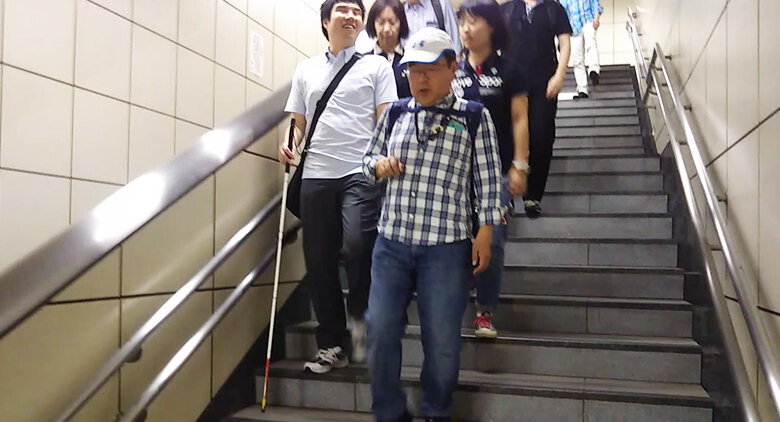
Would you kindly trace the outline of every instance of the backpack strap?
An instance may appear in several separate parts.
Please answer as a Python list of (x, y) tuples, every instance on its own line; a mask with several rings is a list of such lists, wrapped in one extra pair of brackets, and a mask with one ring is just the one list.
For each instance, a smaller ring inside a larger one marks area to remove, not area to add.
[(432, 7), (433, 7), (439, 29), (446, 32), (445, 25), (445, 21), (443, 12), (441, 4), (441, 0), (431, 0)]

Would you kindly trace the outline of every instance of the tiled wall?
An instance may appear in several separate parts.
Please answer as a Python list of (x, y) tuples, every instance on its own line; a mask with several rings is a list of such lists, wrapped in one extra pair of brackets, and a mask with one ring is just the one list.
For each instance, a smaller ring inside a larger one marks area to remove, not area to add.
[[(82, 217), (90, 208), (137, 176), (165, 162), (195, 143), (200, 135), (234, 117), (290, 80), (297, 62), (323, 50), (326, 44), (319, 28), (319, 0), (0, 0), (0, 85), (0, 271)], [(280, 189), (281, 169), (273, 158), (281, 129), (263, 138), (108, 256), (50, 304), (0, 342), (0, 419), (21, 422), (50, 420), (78, 392), (84, 382), (169, 296), (226, 243), (227, 239)], [(124, 366), (79, 415), (79, 421), (107, 421), (132, 404), (167, 360), (224, 299), (260, 256), (275, 245), (276, 215), (146, 343), (141, 361)], [(149, 421), (194, 421), (267, 323), (273, 272), (267, 271), (150, 408)], [(247, 57), (248, 40), (254, 31), (263, 36), (265, 58), (261, 76), (250, 72)], [(302, 267), (299, 246), (287, 251), (283, 281), (299, 280)], [(283, 301), (296, 284), (283, 284), (279, 299)]]
[[(752, 286), (752, 293), (758, 298), (760, 313), (775, 337), (780, 337), (780, 203), (780, 192), (778, 188), (780, 151), (780, 59), (774, 27), (780, 14), (780, 2), (774, 0), (631, 0), (639, 14), (643, 43), (646, 48), (657, 42), (669, 54), (689, 100), (710, 176), (718, 195), (726, 195), (729, 201), (721, 206), (730, 232), (737, 245), (743, 271)], [(737, 320), (736, 329), (752, 382), (758, 385), (758, 400), (767, 420), (778, 420), (769, 415), (767, 390), (743, 321), (734, 290), (727, 280), (724, 289), (732, 315)], [(669, 136), (657, 109), (653, 117), (659, 151), (668, 145)], [(718, 252), (719, 272), (726, 277), (724, 259)], [(710, 223), (710, 243), (718, 243)], [(697, 194), (703, 203), (703, 192), (697, 189)]]

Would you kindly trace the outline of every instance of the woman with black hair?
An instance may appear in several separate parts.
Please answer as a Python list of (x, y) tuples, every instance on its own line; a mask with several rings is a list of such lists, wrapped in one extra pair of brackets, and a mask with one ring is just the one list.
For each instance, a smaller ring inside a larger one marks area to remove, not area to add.
[(405, 52), (401, 41), (409, 36), (409, 29), (403, 6), (399, 0), (377, 0), (370, 9), (366, 23), (366, 34), (377, 41), (372, 54), (380, 55), (390, 60), (395, 76), (396, 84), (399, 98), (411, 97), (408, 81), (407, 69), (398, 65)]
[(457, 13), (460, 35), (464, 50), (464, 59), (460, 61), (453, 87), (456, 94), (468, 100), (478, 101), (484, 104), (490, 113), (496, 129), (504, 182), (502, 186), (502, 204), (505, 211), (503, 224), (493, 228), (490, 265), (484, 272), (476, 274), (477, 310), (474, 328), (476, 337), (497, 338), (497, 332), (492, 321), (492, 315), (498, 302), (504, 266), (504, 248), (507, 238), (506, 224), (513, 210), (512, 199), (525, 193), (529, 169), (528, 162), (528, 103), (527, 88), (524, 76), (501, 52), (507, 49), (509, 34), (502, 10), (495, 0), (466, 0)]

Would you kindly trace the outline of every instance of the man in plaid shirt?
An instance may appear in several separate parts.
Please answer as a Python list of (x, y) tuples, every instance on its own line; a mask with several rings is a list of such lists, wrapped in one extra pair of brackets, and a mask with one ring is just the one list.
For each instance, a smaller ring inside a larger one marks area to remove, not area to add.
[[(405, 330), (407, 309), (415, 289), (425, 358), (421, 375), (422, 391), (420, 411), (429, 421), (449, 421), (453, 393), (458, 381), (461, 323), (468, 300), (472, 276), (488, 267), (493, 225), (502, 224), (500, 195), (501, 171), (495, 130), (488, 110), (455, 97), (450, 88), (457, 66), (453, 45), (446, 33), (436, 28), (425, 28), (412, 35), (407, 43), (402, 64), (408, 64), (409, 82), (414, 99), (404, 99), (386, 109), (378, 123), (363, 162), (363, 173), (371, 180), (387, 180), (372, 262), (372, 283), (366, 320), (368, 329), (368, 359), (373, 400), (372, 409), (378, 422), (411, 421), (401, 381), (401, 340)], [(479, 229), (472, 244), (472, 185), (478, 208)], [(467, 109), (481, 114), (478, 126), (472, 135)], [(397, 119), (390, 118), (392, 107), (402, 107)]]
[[(571, 57), (578, 92), (574, 99), (588, 98), (589, 94), (588, 87), (588, 75), (593, 86), (598, 85), (600, 76), (599, 56), (597, 44), (596, 31), (600, 25), (600, 19), (603, 9), (600, 0), (560, 0), (560, 4), (565, 8), (572, 28), (571, 45)], [(588, 71), (586, 76), (586, 65)]]

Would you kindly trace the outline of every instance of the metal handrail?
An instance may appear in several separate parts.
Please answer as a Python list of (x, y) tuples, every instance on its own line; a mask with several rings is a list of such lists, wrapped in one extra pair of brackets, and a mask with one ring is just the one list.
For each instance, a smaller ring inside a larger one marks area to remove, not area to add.
[[(122, 414), (118, 422), (136, 422), (144, 420), (147, 408), (169, 383), (171, 379), (189, 359), (203, 342), (210, 335), (217, 325), (241, 298), (250, 286), (252, 281), (264, 271), (276, 257), (277, 250), (274, 246), (252, 271), (251, 270), (235, 288), (228, 297), (196, 332), (173, 356), (141, 395), (137, 402), (130, 406), (127, 411)], [(300, 221), (285, 232), (284, 239), (285, 245), (294, 240), (295, 235), (301, 226)]]
[[(705, 269), (718, 321), (723, 329), (728, 361), (736, 378), (737, 388), (745, 419), (752, 422), (760, 420), (749, 380), (726, 304), (712, 254), (700, 218), (680, 146), (681, 142), (676, 127), (672, 124), (657, 75), (660, 70), (665, 82), (683, 132), (685, 143), (689, 148), (715, 227), (737, 297), (761, 368), (765, 376), (775, 410), (780, 415), (780, 383), (779, 366), (775, 352), (778, 348), (775, 340), (759, 315), (756, 300), (737, 264), (732, 241), (728, 232), (695, 135), (680, 94), (677, 81), (671, 77), (667, 57), (657, 42), (648, 70), (647, 78), (653, 81), (667, 128), (690, 214), (705, 261)], [(637, 59), (644, 61), (634, 19), (633, 11), (629, 8), (629, 30)], [(661, 68), (654, 66), (657, 59)]]
[(284, 118), (283, 108), (292, 85), (288, 84), (227, 124), (203, 135), (196, 145), (167, 163), (135, 179), (100, 203), (81, 220), (17, 263), (0, 275), (0, 339), (35, 312), (138, 230), (223, 166), (244, 149), (278, 125)]
[(142, 345), (150, 335), (190, 297), (207, 279), (223, 263), (237, 250), (262, 223), (268, 219), (281, 204), (281, 192), (254, 216), (251, 220), (235, 233), (227, 243), (186, 283), (159, 308), (122, 346), (95, 374), (78, 397), (72, 401), (55, 421), (64, 422), (70, 420), (94, 395), (106, 381), (126, 363), (131, 362), (136, 355), (140, 353)]

